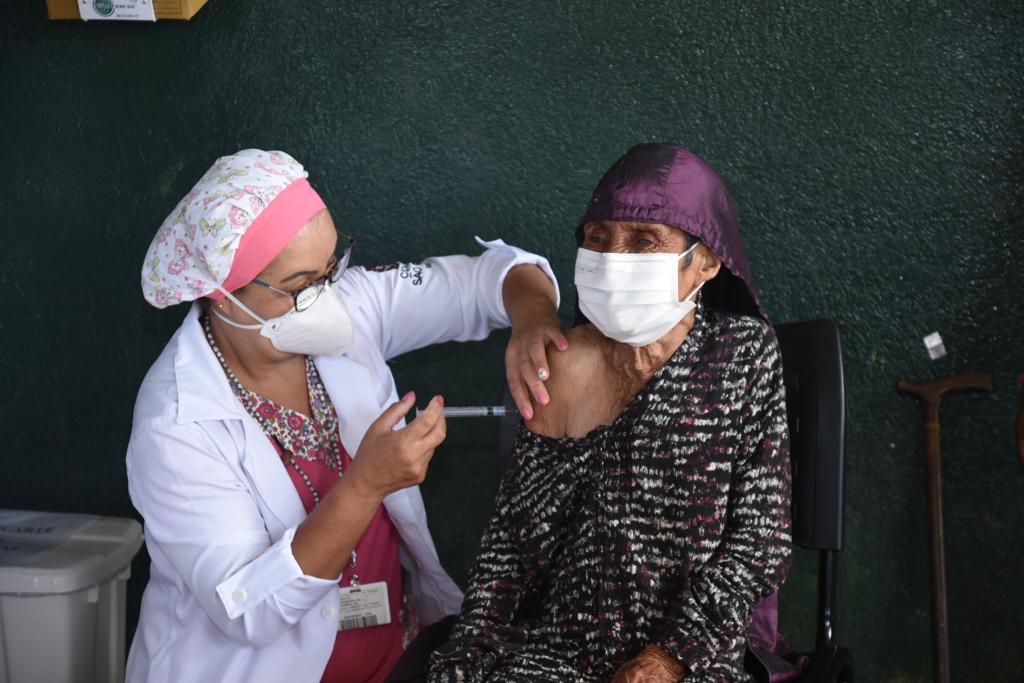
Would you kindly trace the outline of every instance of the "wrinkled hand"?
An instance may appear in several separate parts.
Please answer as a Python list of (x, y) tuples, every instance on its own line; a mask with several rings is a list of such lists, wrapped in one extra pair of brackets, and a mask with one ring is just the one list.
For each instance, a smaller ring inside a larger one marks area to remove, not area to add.
[(559, 319), (552, 305), (539, 306), (534, 313), (522, 317), (513, 327), (505, 358), (507, 380), (511, 394), (522, 416), (526, 419), (533, 418), (533, 406), (531, 398), (541, 405), (545, 405), (551, 400), (543, 384), (551, 374), (547, 359), (547, 345), (554, 344), (561, 352), (568, 348), (568, 342), (562, 331)]
[(624, 663), (618, 670), (613, 678), (611, 683), (675, 683), (683, 679), (685, 672), (684, 666), (677, 660), (656, 646), (651, 645), (634, 658)]
[(446, 421), (442, 413), (443, 398), (437, 395), (422, 413), (398, 431), (393, 429), (415, 404), (415, 395), (410, 391), (405, 397), (388, 407), (369, 427), (360, 445), (356, 457), (346, 473), (347, 478), (358, 480), (359, 487), (371, 497), (382, 500), (385, 496), (395, 491), (422, 483), (426, 476), (427, 468), (436, 447), (442, 443), (446, 435)]

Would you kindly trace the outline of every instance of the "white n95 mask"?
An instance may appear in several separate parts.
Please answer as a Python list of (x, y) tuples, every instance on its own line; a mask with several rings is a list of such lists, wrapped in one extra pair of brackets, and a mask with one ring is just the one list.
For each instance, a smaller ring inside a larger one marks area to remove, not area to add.
[(698, 246), (697, 242), (681, 254), (669, 253), (602, 253), (582, 248), (578, 249), (574, 280), (577, 289), (581, 311), (606, 337), (637, 347), (649, 345), (665, 334), (696, 308), (693, 298), (703, 285), (699, 285), (684, 300), (679, 300), (678, 262)]
[(334, 287), (326, 286), (311, 306), (300, 312), (293, 309), (281, 316), (265, 320), (253, 312), (230, 293), (220, 288), (223, 293), (249, 315), (260, 322), (259, 324), (241, 324), (229, 319), (212, 307), (213, 313), (227, 324), (243, 329), (258, 329), (261, 335), (269, 339), (274, 347), (282, 352), (328, 356), (341, 354), (348, 348), (353, 336), (352, 320), (345, 304)]

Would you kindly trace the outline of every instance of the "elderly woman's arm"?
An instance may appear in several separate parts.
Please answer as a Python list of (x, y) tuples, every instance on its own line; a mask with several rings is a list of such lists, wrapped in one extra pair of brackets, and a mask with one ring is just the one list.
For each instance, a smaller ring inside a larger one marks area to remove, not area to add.
[(754, 606), (758, 599), (775, 591), (785, 579), (790, 555), (790, 477), (789, 450), (781, 356), (773, 333), (769, 330), (762, 348), (756, 357), (756, 369), (747, 390), (752, 398), (748, 413), (743, 416), (743, 445), (732, 479), (727, 525), (721, 543), (713, 557), (690, 578), (689, 589), (678, 597), (671, 610), (667, 626), (655, 645), (684, 664), (688, 675), (698, 673), (713, 663), (717, 654), (742, 642)]
[(523, 591), (523, 571), (519, 556), (506, 522), (510, 506), (510, 480), (518, 462), (505, 478), (496, 501), (496, 509), (481, 542), (481, 548), (471, 572), (470, 587), (466, 594), (459, 619), (451, 634), (449, 642), (437, 649), (431, 657), (430, 683), (446, 683), (484, 681), (494, 664), (512, 649), (522, 645), (527, 637), (526, 628), (512, 625)]

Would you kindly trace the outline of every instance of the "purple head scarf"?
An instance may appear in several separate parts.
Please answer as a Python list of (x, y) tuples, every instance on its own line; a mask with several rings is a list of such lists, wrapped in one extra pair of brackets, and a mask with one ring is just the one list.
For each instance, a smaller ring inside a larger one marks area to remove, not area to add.
[(576, 231), (577, 244), (582, 245), (582, 229), (586, 223), (601, 221), (616, 221), (666, 224), (680, 229), (702, 241), (720, 258), (724, 267), (715, 278), (705, 284), (700, 295), (705, 307), (768, 319), (760, 300), (760, 296), (749, 269), (738, 228), (735, 204), (724, 182), (716, 172), (695, 154), (678, 145), (666, 143), (647, 143), (634, 146), (615, 162), (599, 182)]

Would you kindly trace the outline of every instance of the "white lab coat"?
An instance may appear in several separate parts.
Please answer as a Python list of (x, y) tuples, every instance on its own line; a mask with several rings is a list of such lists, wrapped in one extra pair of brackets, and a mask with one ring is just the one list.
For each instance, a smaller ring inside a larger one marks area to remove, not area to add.
[[(205, 338), (196, 303), (144, 379), (137, 400), (127, 458), (129, 495), (144, 520), (151, 571), (127, 665), (126, 681), (176, 683), (226, 681), (305, 683), (319, 681), (335, 642), (339, 617), (337, 581), (304, 575), (291, 552), (291, 539), (307, 514), (285, 468), (268, 438), (236, 399)], [(315, 358), (316, 365), (338, 414), (344, 448), (354, 456), (367, 429), (387, 405), (399, 399), (386, 359), (441, 341), (481, 339), (492, 329), (510, 325), (500, 295), (506, 271), (519, 263), (536, 263), (556, 282), (546, 260), (495, 240), (480, 257), (448, 256), (378, 272), (351, 267), (337, 283), (354, 323), (354, 340), (344, 356)], [(402, 564), (411, 574), (412, 593), (420, 620), (426, 624), (458, 612), (463, 594), (441, 567), (428, 529), (420, 489), (413, 487), (390, 494), (383, 502), (400, 535)]]

